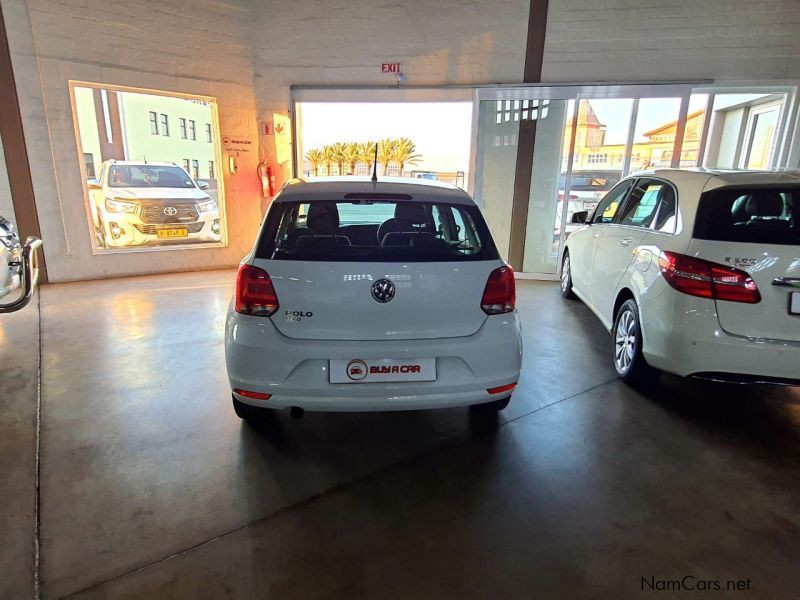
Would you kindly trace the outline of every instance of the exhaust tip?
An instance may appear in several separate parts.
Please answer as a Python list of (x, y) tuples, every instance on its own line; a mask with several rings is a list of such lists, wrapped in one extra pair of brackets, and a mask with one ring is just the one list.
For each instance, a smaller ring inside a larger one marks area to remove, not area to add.
[(305, 410), (299, 407), (291, 407), (290, 410), (290, 416), (294, 419), (302, 419), (304, 415)]

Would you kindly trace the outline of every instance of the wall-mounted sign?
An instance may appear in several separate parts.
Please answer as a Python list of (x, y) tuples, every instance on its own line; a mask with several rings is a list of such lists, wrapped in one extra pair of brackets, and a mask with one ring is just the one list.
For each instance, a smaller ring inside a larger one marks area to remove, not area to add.
[(401, 73), (401, 63), (382, 63), (381, 70), (382, 73), (390, 73), (397, 74)]
[(228, 152), (235, 152), (239, 153), (244, 152), (250, 152), (253, 146), (252, 140), (248, 138), (239, 136), (230, 136), (222, 135), (222, 142), (224, 149)]
[(263, 132), (262, 130), (263, 135), (272, 135), (274, 134), (274, 130), (273, 123), (269, 121), (264, 122)]

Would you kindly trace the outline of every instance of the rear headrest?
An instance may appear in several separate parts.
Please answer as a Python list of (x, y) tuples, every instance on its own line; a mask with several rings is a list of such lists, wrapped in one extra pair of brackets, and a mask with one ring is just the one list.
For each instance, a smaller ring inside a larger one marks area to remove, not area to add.
[(784, 203), (780, 193), (765, 191), (754, 194), (747, 200), (746, 207), (746, 212), (749, 217), (777, 217), (782, 215), (784, 210)]
[(411, 202), (401, 202), (396, 205), (394, 217), (397, 220), (416, 225), (423, 225), (428, 222), (424, 207), (422, 204)]
[(310, 228), (317, 234), (326, 234), (331, 235), (337, 232), (339, 225), (339, 217), (338, 210), (335, 203), (329, 202), (312, 202), (308, 211), (306, 224)]

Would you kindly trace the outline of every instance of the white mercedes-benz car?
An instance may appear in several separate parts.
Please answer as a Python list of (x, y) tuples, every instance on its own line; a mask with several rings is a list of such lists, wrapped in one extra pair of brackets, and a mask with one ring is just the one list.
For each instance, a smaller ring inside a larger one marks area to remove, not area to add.
[(652, 383), (661, 371), (735, 382), (767, 382), (800, 385), (800, 172), (709, 171), (699, 170), (660, 170), (625, 178), (608, 193), (581, 227), (568, 238), (561, 265), (561, 293), (568, 298), (575, 295), (584, 301), (612, 333), (611, 357), (619, 377), (631, 383)]
[(236, 413), (244, 419), (259, 419), (271, 409), (290, 408), (296, 417), (304, 410), (339, 411), (378, 411), (478, 405), (498, 411), (507, 405), (521, 370), (521, 334), (515, 303), (514, 273), (501, 259), (479, 209), (463, 190), (438, 182), (384, 179), (374, 184), (368, 179), (348, 177), (313, 181), (293, 180), (274, 198), (255, 245), (239, 268), (235, 294), (228, 312), (225, 338), (226, 360)]

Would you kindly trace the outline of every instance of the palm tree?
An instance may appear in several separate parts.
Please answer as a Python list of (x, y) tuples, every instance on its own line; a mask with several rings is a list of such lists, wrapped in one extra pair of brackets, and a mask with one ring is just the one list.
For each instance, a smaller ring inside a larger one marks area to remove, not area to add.
[(344, 164), (346, 161), (346, 144), (342, 142), (335, 142), (331, 147), (331, 153), (333, 162), (337, 164), (339, 168), (339, 175), (344, 175)]
[(396, 141), (388, 138), (378, 141), (378, 162), (383, 163), (383, 175), (386, 175), (390, 161), (394, 160)]
[(345, 160), (348, 165), (350, 170), (348, 174), (354, 175), (356, 168), (356, 163), (358, 162), (359, 152), (359, 148), (360, 144), (352, 142), (345, 143), (344, 154)]
[(371, 174), (373, 169), (375, 144), (373, 143), (367, 142), (357, 144), (358, 149), (357, 162), (363, 163), (368, 166), (368, 173)]
[(400, 175), (403, 175), (406, 164), (411, 165), (417, 164), (422, 157), (418, 154), (416, 154), (416, 148), (414, 142), (408, 138), (402, 137), (396, 141), (394, 148), (394, 154), (393, 158), (399, 167)]
[(322, 149), (323, 158), (322, 163), (326, 169), (326, 175), (330, 176), (331, 169), (331, 165), (334, 161), (334, 156), (332, 146), (328, 145), (324, 145)]
[(319, 167), (324, 161), (325, 156), (322, 150), (316, 149), (312, 149), (307, 152), (305, 158), (310, 162), (313, 172), (314, 176), (317, 176), (318, 174)]

